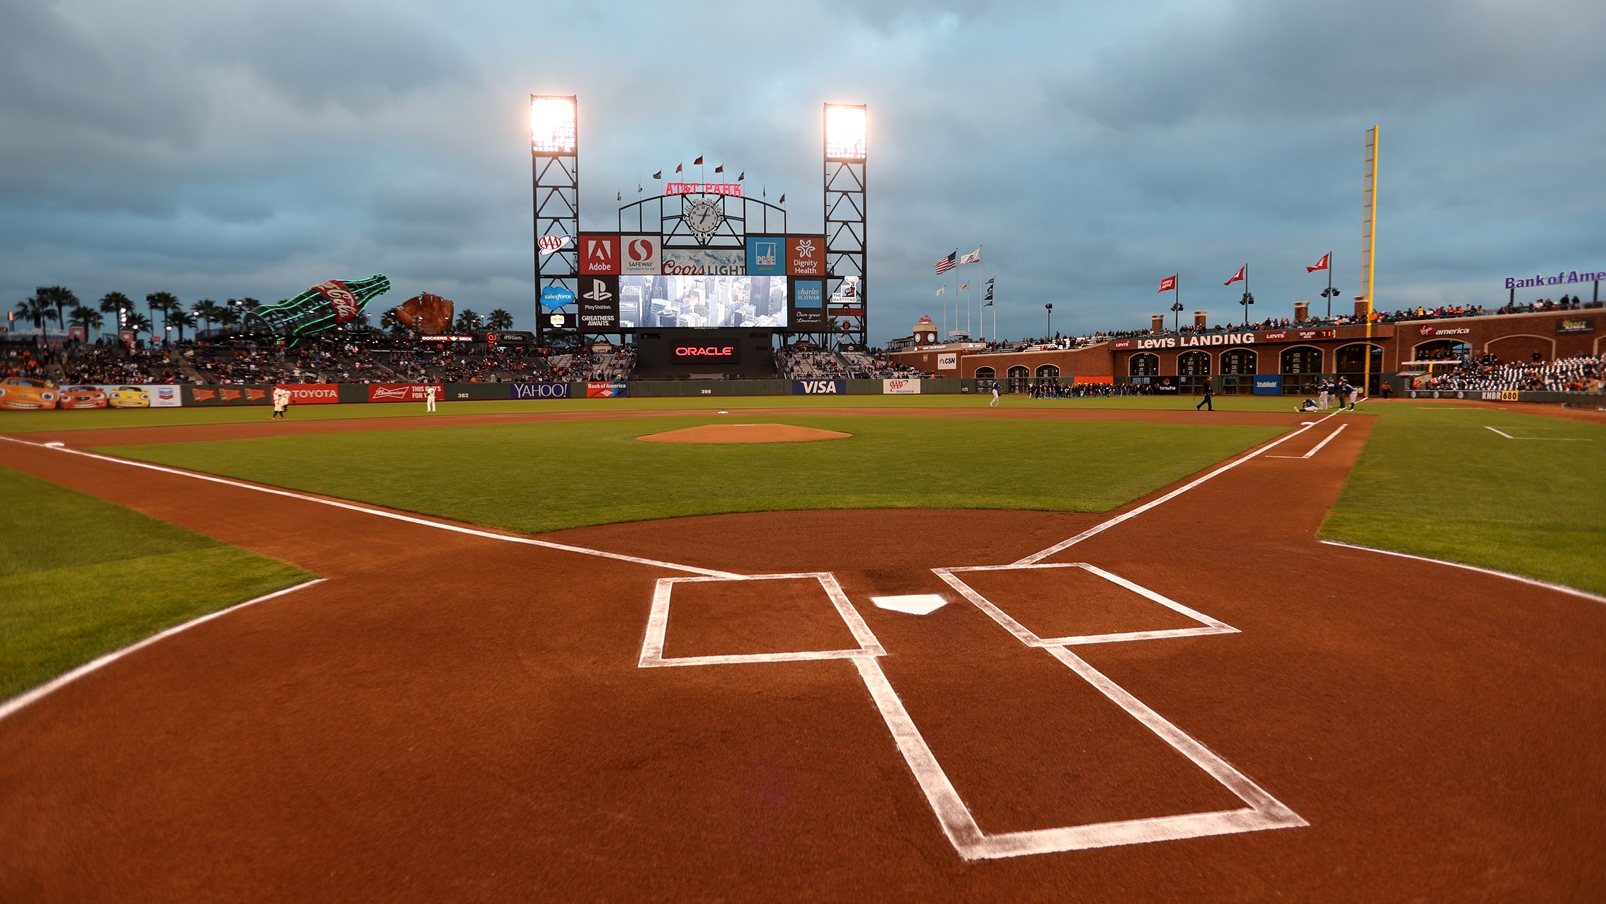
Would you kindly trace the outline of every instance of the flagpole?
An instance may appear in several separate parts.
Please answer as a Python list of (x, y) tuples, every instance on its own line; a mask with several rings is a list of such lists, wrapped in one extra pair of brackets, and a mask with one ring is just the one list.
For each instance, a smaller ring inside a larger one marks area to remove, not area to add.
[(1331, 252), (1327, 252), (1327, 269), (1329, 276), (1328, 285), (1328, 289), (1326, 293), (1327, 303), (1327, 319), (1331, 321), (1331, 300), (1333, 296), (1332, 283), (1332, 276), (1333, 268), (1331, 258)]

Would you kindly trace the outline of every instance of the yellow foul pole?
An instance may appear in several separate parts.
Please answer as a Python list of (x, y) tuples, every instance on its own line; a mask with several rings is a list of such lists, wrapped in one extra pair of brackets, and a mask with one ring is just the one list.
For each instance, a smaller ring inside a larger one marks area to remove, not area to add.
[(1376, 179), (1379, 127), (1375, 125), (1366, 132), (1366, 160), (1363, 187), (1363, 208), (1364, 216), (1361, 283), (1364, 291), (1364, 314), (1366, 322), (1365, 345), (1363, 352), (1363, 385), (1359, 388), (1362, 394), (1370, 395), (1370, 370), (1373, 308), (1376, 205)]

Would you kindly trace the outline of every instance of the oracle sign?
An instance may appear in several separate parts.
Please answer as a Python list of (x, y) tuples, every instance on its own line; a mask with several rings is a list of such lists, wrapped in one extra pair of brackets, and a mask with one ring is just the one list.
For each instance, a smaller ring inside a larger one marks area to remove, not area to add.
[(737, 346), (731, 345), (683, 345), (674, 347), (673, 356), (676, 361), (688, 362), (703, 361), (725, 361), (734, 362), (739, 360), (739, 351)]

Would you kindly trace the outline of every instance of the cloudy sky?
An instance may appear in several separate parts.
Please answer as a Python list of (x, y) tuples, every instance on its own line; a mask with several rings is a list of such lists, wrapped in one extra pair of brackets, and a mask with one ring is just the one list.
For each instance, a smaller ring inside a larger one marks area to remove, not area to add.
[(1241, 318), (1240, 287), (1222, 283), (1247, 262), (1257, 318), (1290, 315), (1295, 299), (1319, 300), (1325, 277), (1304, 270), (1329, 250), (1346, 299), (1358, 289), (1365, 129), (1380, 124), (1377, 304), (1505, 303), (1505, 277), (1606, 268), (1606, 5), (1596, 0), (1357, 0), (1333, 4), (1238, 0), (1066, 3), (1037, 0), (829, 0), (581, 3), (391, 0), (9, 0), (0, 7), (0, 297), (7, 310), (42, 285), (67, 285), (82, 299), (170, 290), (183, 300), (287, 297), (326, 279), (388, 274), (394, 303), (426, 290), (483, 313), (503, 307), (529, 328), (534, 314), (526, 105), (530, 93), (577, 94), (581, 112), (582, 229), (613, 228), (616, 194), (700, 154), (787, 199), (792, 232), (822, 228), (821, 104), (868, 103), (871, 341), (904, 336), (921, 313), (943, 320), (934, 259), (984, 245), (984, 264), (960, 270), (966, 280), (997, 277), (1003, 337), (1042, 335), (1050, 302), (1055, 331), (1140, 328), (1172, 301), (1155, 293), (1161, 277), (1180, 272), (1182, 303), (1222, 323)]

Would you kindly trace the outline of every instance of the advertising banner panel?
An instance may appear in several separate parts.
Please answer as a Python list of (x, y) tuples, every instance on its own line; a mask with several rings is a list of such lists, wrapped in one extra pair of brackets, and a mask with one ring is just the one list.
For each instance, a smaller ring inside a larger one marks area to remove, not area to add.
[(182, 399), (181, 386), (176, 384), (153, 384), (144, 387), (149, 394), (151, 408), (174, 408), (183, 406)]
[[(424, 402), (426, 390), (430, 384), (372, 384), (367, 387), (370, 402)], [(437, 399), (445, 400), (444, 386), (435, 385)]]
[(920, 379), (895, 378), (893, 379), (883, 379), (883, 394), (921, 394), (921, 384)]
[(621, 235), (623, 250), (621, 273), (625, 275), (659, 275), (662, 271), (662, 256), (661, 237), (656, 235), (638, 234)]
[(548, 330), (567, 331), (575, 329), (579, 323), (576, 315), (570, 313), (556, 312), (542, 312), (540, 318), (543, 328)]
[(786, 241), (784, 237), (770, 236), (748, 236), (746, 246), (746, 270), (748, 275), (760, 275), (783, 276), (787, 274), (785, 251)]
[(813, 380), (792, 380), (792, 391), (794, 395), (819, 395), (830, 394), (841, 395), (846, 394), (846, 381), (842, 379), (817, 379)]
[(1178, 394), (1180, 390), (1177, 377), (1173, 376), (1160, 376), (1151, 379), (1151, 389), (1156, 394)]
[[(269, 404), (272, 385), (253, 385), (200, 386), (188, 385), (182, 386), (182, 405), (206, 407)], [(119, 407), (116, 396), (119, 391), (138, 388), (134, 387), (112, 387), (112, 407)]]
[(1282, 395), (1282, 375), (1256, 375), (1254, 379), (1253, 395)]
[(334, 384), (280, 384), (277, 388), (282, 388), (289, 391), (291, 404), (339, 404), (339, 397), (338, 386)]
[(511, 398), (515, 400), (540, 399), (565, 399), (570, 397), (570, 384), (566, 382), (516, 382), (511, 384)]
[(1557, 334), (1583, 334), (1595, 332), (1595, 318), (1591, 317), (1577, 317), (1557, 320), (1556, 329)]
[(942, 370), (953, 370), (958, 368), (958, 354), (954, 352), (938, 353), (937, 369)]
[(826, 274), (825, 247), (825, 236), (787, 236), (787, 260), (788, 274), (794, 276), (823, 278)]
[(583, 275), (616, 275), (620, 273), (620, 236), (616, 234), (581, 234), (579, 238), (578, 272)]
[(790, 318), (790, 325), (795, 328), (813, 328), (823, 326), (825, 322), (824, 303), (824, 283), (820, 280), (793, 280), (793, 303)]
[(619, 278), (615, 276), (589, 276), (579, 279), (579, 327), (584, 330), (610, 330), (619, 328)]
[(746, 275), (746, 250), (694, 248), (667, 248), (663, 250), (662, 274), (674, 276), (731, 276)]
[(549, 285), (542, 288), (541, 295), (541, 305), (548, 309), (559, 308), (574, 302), (574, 293), (566, 287), (558, 285)]
[(586, 386), (586, 398), (623, 398), (628, 396), (628, 387), (626, 383), (621, 381), (610, 382), (600, 381), (587, 381)]

